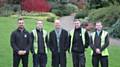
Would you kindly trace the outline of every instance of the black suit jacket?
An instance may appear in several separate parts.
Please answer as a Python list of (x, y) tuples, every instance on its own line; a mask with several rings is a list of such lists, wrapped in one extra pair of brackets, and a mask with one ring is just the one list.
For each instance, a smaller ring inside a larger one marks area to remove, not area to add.
[[(62, 29), (60, 37), (60, 42), (59, 43), (60, 47), (58, 48), (60, 48), (60, 52), (66, 52), (68, 50), (69, 46), (69, 39), (68, 32), (66, 30)], [(56, 35), (55, 30), (54, 30), (50, 32), (49, 37), (49, 47), (52, 52), (53, 53), (57, 53), (58, 51), (57, 43), (57, 39)]]

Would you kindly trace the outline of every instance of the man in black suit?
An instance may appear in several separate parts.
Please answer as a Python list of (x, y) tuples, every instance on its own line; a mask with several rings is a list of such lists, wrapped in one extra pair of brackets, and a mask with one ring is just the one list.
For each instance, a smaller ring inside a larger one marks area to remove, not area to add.
[(68, 50), (69, 46), (68, 42), (69, 44), (68, 32), (65, 30), (61, 28), (61, 23), (59, 19), (58, 19), (54, 21), (55, 30), (51, 31), (49, 35), (49, 47), (52, 53), (52, 67), (66, 67), (66, 51)]

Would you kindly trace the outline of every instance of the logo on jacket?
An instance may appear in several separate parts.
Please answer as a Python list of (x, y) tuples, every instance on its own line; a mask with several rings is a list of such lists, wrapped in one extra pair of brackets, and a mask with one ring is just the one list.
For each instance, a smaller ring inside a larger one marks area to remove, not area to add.
[(24, 37), (27, 38), (27, 35), (25, 33)]
[(79, 35), (82, 36), (82, 34)]

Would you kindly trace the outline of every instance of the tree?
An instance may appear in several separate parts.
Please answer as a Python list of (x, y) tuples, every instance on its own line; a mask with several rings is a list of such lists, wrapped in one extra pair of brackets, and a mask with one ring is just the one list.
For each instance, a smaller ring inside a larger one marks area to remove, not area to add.
[(120, 19), (118, 19), (116, 23), (112, 25), (110, 29), (108, 30), (111, 36), (118, 38), (120, 38), (120, 29), (119, 31), (120, 27)]
[(118, 5), (119, 4), (120, 6), (120, 0), (87, 0), (87, 7), (90, 9), (95, 9), (104, 7), (109, 6), (112, 4), (113, 5)]
[(94, 9), (101, 8), (107, 6), (108, 6), (108, 0), (87, 0), (87, 5), (89, 9)]
[(70, 0), (70, 2), (76, 5), (81, 9), (85, 9), (86, 5), (86, 0)]
[(118, 3), (119, 4), (120, 4), (120, 0), (110, 0), (108, 1), (114, 5)]
[(0, 0), (0, 7), (4, 6), (4, 5), (6, 1), (4, 0)]

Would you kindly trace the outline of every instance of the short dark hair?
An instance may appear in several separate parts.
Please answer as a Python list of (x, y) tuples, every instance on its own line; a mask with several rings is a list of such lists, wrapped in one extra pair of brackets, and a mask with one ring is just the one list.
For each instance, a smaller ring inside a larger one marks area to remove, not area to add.
[(79, 21), (81, 20), (78, 19), (74, 19), (74, 22)]
[(19, 17), (18, 20), (18, 21), (23, 20), (25, 19), (23, 17)]
[(54, 21), (56, 20), (60, 20), (60, 18), (55, 18)]
[(102, 25), (102, 22), (100, 21), (96, 21), (96, 23), (94, 24), (101, 23)]
[(38, 21), (42, 21), (43, 23), (43, 20), (39, 19), (36, 20)]

